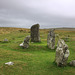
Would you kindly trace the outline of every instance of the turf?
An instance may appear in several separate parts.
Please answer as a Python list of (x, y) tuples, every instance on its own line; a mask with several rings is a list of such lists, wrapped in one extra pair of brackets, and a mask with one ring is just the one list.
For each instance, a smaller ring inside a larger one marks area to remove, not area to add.
[[(30, 35), (30, 31), (29, 29), (11, 28), (0, 28), (0, 75), (75, 75), (75, 67), (68, 66), (68, 65), (65, 67), (56, 67), (58, 66), (54, 63), (55, 57), (55, 50), (57, 49), (52, 50), (47, 47), (47, 35), (49, 31), (48, 29), (42, 29), (40, 30), (40, 34), (41, 42), (37, 43), (34, 43), (30, 42), (30, 45), (28, 49), (24, 49), (21, 47), (19, 47), (19, 44), (23, 42), (24, 38), (28, 35)], [(59, 34), (60, 37), (58, 38), (63, 38), (69, 36), (69, 41), (65, 43), (67, 43), (68, 44), (70, 52), (70, 55), (68, 59), (68, 64), (71, 60), (75, 60), (75, 31), (67, 30), (68, 31), (64, 30), (55, 30), (56, 35), (57, 34)], [(9, 62), (10, 61), (14, 62), (14, 65), (10, 66), (4, 64), (7, 62)], [(3, 42), (3, 41), (6, 37), (9, 41), (10, 42)], [(57, 46), (58, 37), (56, 37), (56, 44)]]

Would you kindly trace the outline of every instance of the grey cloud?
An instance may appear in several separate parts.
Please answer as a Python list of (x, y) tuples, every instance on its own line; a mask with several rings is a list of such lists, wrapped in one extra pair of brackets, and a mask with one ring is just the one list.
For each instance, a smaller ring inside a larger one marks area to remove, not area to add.
[[(37, 0), (39, 1), (31, 0), (0, 0), (0, 26), (6, 26), (19, 27), (23, 27), (28, 28), (32, 25), (36, 23), (39, 23), (41, 26), (41, 28), (57, 27), (75, 27), (75, 14), (74, 12), (75, 12), (71, 6), (74, 6), (74, 3), (72, 2), (73, 0), (71, 2), (71, 3), (70, 7), (69, 4), (70, 4), (70, 1), (69, 3), (68, 5), (67, 3), (68, 1), (69, 0), (66, 0), (66, 3), (65, 2), (64, 4), (65, 0), (62, 1), (62, 0), (61, 1), (57, 0), (51, 0), (51, 3), (49, 3), (50, 1), (48, 0), (48, 2), (45, 0)], [(69, 9), (67, 9), (69, 7), (71, 8)], [(40, 3), (41, 1), (42, 3), (42, 4)], [(53, 4), (54, 2), (55, 6)], [(73, 14), (72, 11), (74, 11)], [(48, 5), (51, 4), (50, 6)], [(67, 6), (65, 5), (67, 4)], [(66, 6), (66, 9), (65, 8)], [(68, 11), (70, 12), (67, 12)]]

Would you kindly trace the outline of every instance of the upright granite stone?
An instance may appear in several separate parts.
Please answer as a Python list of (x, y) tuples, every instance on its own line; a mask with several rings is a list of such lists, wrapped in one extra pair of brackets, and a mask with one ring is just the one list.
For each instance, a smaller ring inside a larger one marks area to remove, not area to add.
[(64, 40), (60, 39), (58, 42), (57, 48), (56, 51), (55, 61), (58, 67), (59, 66), (66, 66), (67, 64), (68, 57), (70, 53), (68, 49), (68, 45), (66, 44), (65, 44)]
[(54, 30), (56, 29), (51, 29), (49, 33), (48, 32), (47, 42), (48, 48), (53, 49), (55, 48), (55, 35)]
[(20, 46), (24, 48), (28, 48), (29, 46), (30, 34), (29, 36), (25, 36), (27, 37), (25, 38), (23, 43), (20, 44)]
[(36, 24), (32, 26), (31, 29), (31, 42), (40, 42), (40, 38), (39, 29), (39, 24)]

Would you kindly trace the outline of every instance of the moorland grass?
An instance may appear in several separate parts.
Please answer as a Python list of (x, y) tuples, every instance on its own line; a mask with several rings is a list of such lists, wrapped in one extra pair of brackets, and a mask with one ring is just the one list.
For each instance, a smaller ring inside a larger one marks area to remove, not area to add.
[[(30, 45), (28, 49), (24, 49), (21, 47), (19, 47), (19, 44), (23, 42), (24, 38), (28, 35), (30, 35), (30, 30), (26, 29), (11, 28), (0, 28), (0, 34), (1, 32), (0, 37), (0, 75), (75, 75), (75, 67), (68, 66), (64, 67), (57, 67), (55, 63), (54, 64), (55, 56), (55, 50), (56, 49), (52, 50), (47, 47), (47, 35), (49, 31), (50, 30), (45, 29), (47, 30), (44, 29), (40, 30), (40, 32), (41, 42), (37, 43), (34, 43), (30, 42)], [(68, 44), (70, 52), (70, 57), (69, 55), (68, 64), (71, 60), (75, 60), (75, 31), (71, 31), (67, 30), (69, 31), (63, 30), (55, 30), (55, 33), (58, 34), (59, 34), (60, 38), (63, 38), (69, 35), (70, 37), (69, 36), (69, 41), (65, 43), (67, 43)], [(10, 61), (14, 62), (14, 65), (10, 66), (4, 64), (7, 62), (9, 62)], [(3, 41), (6, 37), (9, 41), (10, 42), (4, 43)], [(57, 42), (58, 38), (56, 38), (56, 44), (57, 46)], [(7, 30), (9, 31), (6, 31)], [(26, 33), (25, 31), (26, 30)]]

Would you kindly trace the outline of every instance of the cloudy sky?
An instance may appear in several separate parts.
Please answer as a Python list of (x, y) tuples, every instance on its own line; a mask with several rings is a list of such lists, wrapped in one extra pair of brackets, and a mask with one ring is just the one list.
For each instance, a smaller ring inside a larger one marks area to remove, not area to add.
[(75, 0), (0, 0), (0, 27), (20, 27), (29, 28), (34, 24), (39, 23), (41, 28), (46, 28), (61, 27), (75, 27)]

